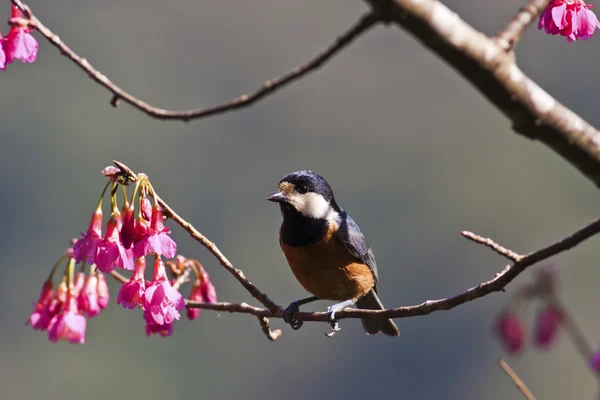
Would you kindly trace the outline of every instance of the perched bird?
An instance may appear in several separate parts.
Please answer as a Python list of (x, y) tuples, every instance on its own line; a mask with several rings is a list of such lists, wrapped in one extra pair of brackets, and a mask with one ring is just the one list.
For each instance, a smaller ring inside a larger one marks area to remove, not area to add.
[[(280, 230), (280, 245), (297, 280), (313, 297), (294, 301), (285, 309), (284, 320), (296, 330), (302, 325), (301, 321), (292, 320), (293, 313), (298, 311), (301, 305), (317, 300), (331, 300), (340, 302), (327, 308), (326, 315), (335, 332), (339, 329), (335, 313), (355, 304), (359, 308), (379, 310), (384, 308), (377, 295), (378, 276), (374, 254), (356, 223), (336, 202), (332, 189), (323, 177), (311, 171), (303, 170), (288, 174), (279, 181), (279, 191), (269, 195), (266, 199), (278, 203), (283, 217), (283, 221)], [(367, 334), (375, 334), (381, 332), (391, 336), (399, 336), (399, 330), (391, 319), (362, 319), (362, 325)]]

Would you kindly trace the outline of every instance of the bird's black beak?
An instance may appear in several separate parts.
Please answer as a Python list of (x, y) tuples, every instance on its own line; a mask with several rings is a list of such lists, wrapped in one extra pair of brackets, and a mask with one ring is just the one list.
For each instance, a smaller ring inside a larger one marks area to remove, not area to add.
[(276, 192), (266, 197), (267, 200), (274, 202), (280, 203), (284, 203), (288, 201), (288, 199), (285, 195), (280, 192)]

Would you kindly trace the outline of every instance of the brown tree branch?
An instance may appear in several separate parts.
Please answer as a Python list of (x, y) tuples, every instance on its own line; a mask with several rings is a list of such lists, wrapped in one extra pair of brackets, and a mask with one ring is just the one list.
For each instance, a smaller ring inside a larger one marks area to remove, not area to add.
[[(513, 251), (496, 244), (491, 239), (484, 239), (474, 234), (464, 235), (470, 239), (492, 248), (496, 251), (503, 249), (499, 253), (514, 262), (512, 266), (508, 266), (493, 278), (452, 297), (434, 300), (430, 300), (418, 305), (381, 310), (348, 309), (335, 314), (338, 319), (353, 318), (402, 318), (426, 315), (436, 311), (449, 310), (460, 305), (495, 292), (500, 291), (527, 268), (532, 265), (572, 248), (592, 236), (600, 232), (600, 218), (570, 235), (546, 247), (526, 255), (520, 255)], [(221, 303), (213, 304), (186, 301), (188, 307), (249, 314), (259, 317), (276, 318), (283, 318), (283, 308), (275, 303), (265, 294), (248, 281), (241, 270), (235, 268), (216, 247), (216, 246), (194, 228), (191, 224), (180, 217), (162, 200), (157, 196), (160, 206), (164, 208), (166, 215), (171, 218), (192, 236), (196, 240), (208, 249), (231, 274), (247, 289), (249, 293), (269, 309), (264, 309), (244, 304)], [(326, 316), (324, 312), (300, 312), (292, 314), (294, 319), (304, 321), (326, 321)], [(137, 180), (137, 176), (131, 169), (121, 162), (115, 161), (115, 165), (119, 168), (126, 178), (133, 181)]]
[(492, 38), (506, 51), (512, 51), (528, 26), (532, 23), (548, 4), (550, 0), (530, 0), (527, 4), (522, 7), (508, 24), (497, 34)]
[(485, 238), (468, 231), (461, 231), (461, 233), (464, 237), (477, 243), (482, 244), (490, 248), (500, 255), (505, 257), (514, 262), (520, 261), (524, 257), (518, 254), (513, 251), (502, 246), (498, 244), (489, 238)]
[(536, 400), (535, 396), (532, 393), (525, 384), (519, 377), (503, 359), (499, 359), (498, 362), (499, 365), (505, 372), (510, 378), (518, 389), (520, 390), (524, 397), (528, 400)]
[(523, 73), (514, 62), (514, 58), (493, 40), (473, 28), (438, 0), (364, 0), (369, 4), (399, 26), (408, 31), (424, 45), (453, 67), (476, 88), (510, 120), (515, 131), (528, 138), (539, 140), (551, 148), (563, 157), (598, 186), (600, 186), (600, 135), (596, 129), (572, 111), (562, 105)]
[(28, 25), (38, 31), (65, 56), (86, 72), (94, 80), (112, 93), (111, 103), (115, 108), (121, 99), (141, 111), (154, 118), (165, 120), (180, 120), (187, 121), (224, 113), (247, 107), (287, 85), (318, 69), (355, 39), (377, 23), (380, 19), (375, 12), (368, 13), (347, 31), (340, 36), (328, 47), (307, 63), (297, 67), (292, 71), (280, 77), (267, 81), (259, 88), (252, 92), (243, 95), (224, 103), (206, 108), (182, 111), (171, 111), (153, 106), (132, 95), (115, 84), (86, 60), (77, 54), (63, 42), (32, 13), (31, 9), (20, 0), (11, 0), (13, 4), (20, 8), (29, 20)]

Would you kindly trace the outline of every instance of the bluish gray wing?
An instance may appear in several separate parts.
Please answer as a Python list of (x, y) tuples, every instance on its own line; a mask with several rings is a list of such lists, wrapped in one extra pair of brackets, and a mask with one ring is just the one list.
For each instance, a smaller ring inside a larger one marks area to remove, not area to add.
[(337, 233), (338, 236), (350, 253), (359, 260), (369, 266), (373, 273), (376, 283), (378, 279), (377, 268), (375, 258), (373, 252), (361, 231), (359, 227), (353, 219), (343, 211), (341, 214), (342, 219), (341, 226)]

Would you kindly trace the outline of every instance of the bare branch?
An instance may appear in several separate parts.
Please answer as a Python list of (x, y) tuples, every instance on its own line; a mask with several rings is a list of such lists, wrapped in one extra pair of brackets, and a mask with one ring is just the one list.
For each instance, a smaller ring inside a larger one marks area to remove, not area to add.
[(364, 0), (389, 19), (412, 34), (424, 45), (453, 67), (476, 88), (510, 120), (515, 131), (528, 138), (541, 141), (563, 157), (598, 186), (600, 187), (600, 134), (594, 127), (560, 103), (525, 75), (516, 65), (513, 57), (494, 41), (472, 27), (438, 0)]
[(499, 359), (498, 362), (499, 365), (505, 372), (510, 378), (518, 389), (520, 390), (524, 397), (528, 400), (536, 400), (535, 396), (531, 392), (524, 383), (519, 377), (503, 359)]
[(548, 4), (550, 0), (530, 0), (527, 4), (520, 8), (514, 18), (496, 35), (492, 38), (506, 51), (512, 51), (523, 34), (526, 29), (544, 9)]
[(517, 253), (498, 244), (491, 239), (480, 236), (468, 231), (461, 231), (461, 233), (464, 237), (477, 243), (479, 243), (489, 247), (497, 253), (505, 257), (514, 262), (517, 262), (521, 260), (523, 256), (518, 254)]
[(120, 99), (121, 99), (141, 111), (154, 118), (165, 120), (179, 120), (188, 121), (194, 119), (198, 119), (247, 107), (287, 85), (316, 70), (338, 53), (355, 39), (377, 23), (379, 19), (376, 12), (368, 13), (347, 31), (336, 39), (332, 44), (307, 63), (297, 67), (292, 71), (280, 77), (267, 81), (259, 88), (252, 92), (243, 95), (224, 103), (206, 108), (182, 111), (171, 111), (153, 106), (132, 95), (115, 84), (98, 70), (59, 39), (59, 37), (37, 19), (29, 7), (20, 0), (10, 0), (21, 9), (29, 20), (27, 25), (37, 30), (53, 45), (59, 49), (61, 53), (85, 71), (94, 80), (112, 93), (110, 104), (116, 108)]

